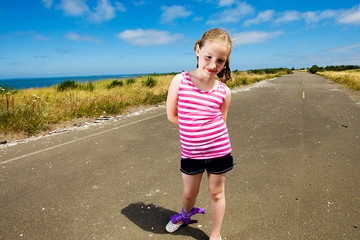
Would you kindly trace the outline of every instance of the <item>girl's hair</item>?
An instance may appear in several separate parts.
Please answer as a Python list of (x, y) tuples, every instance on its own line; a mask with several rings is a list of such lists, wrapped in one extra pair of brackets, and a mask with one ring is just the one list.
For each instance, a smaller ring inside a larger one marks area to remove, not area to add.
[[(231, 71), (229, 65), (230, 57), (230, 53), (232, 48), (232, 44), (231, 39), (227, 32), (225, 30), (217, 28), (213, 28), (205, 32), (201, 39), (196, 42), (194, 48), (195, 52), (198, 44), (201, 50), (202, 47), (206, 42), (210, 41), (223, 42), (227, 43), (229, 51), (229, 55), (228, 56), (224, 66), (224, 69), (220, 71), (217, 75), (221, 81), (225, 83), (226, 81), (231, 80)], [(198, 63), (197, 66), (198, 68)]]

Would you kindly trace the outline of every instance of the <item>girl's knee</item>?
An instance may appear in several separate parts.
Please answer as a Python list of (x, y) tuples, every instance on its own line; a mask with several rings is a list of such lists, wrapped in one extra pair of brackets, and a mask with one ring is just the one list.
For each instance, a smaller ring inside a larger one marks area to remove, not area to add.
[(219, 201), (220, 200), (225, 199), (225, 191), (223, 189), (219, 189), (217, 188), (213, 189), (209, 188), (209, 192), (211, 200), (215, 201)]
[(183, 199), (188, 201), (196, 199), (196, 198), (198, 194), (198, 192), (194, 191), (184, 191), (183, 194)]

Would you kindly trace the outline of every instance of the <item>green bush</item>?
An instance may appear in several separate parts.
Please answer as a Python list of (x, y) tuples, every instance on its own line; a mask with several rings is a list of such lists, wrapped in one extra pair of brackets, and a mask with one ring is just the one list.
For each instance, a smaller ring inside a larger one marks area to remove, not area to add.
[(156, 79), (152, 76), (148, 76), (145, 82), (145, 85), (148, 87), (154, 87), (156, 84)]
[(135, 79), (133, 78), (129, 78), (131, 79), (126, 79), (126, 84), (129, 85), (135, 83)]
[(60, 91), (64, 91), (68, 89), (74, 89), (78, 88), (78, 84), (73, 80), (69, 80), (65, 81), (61, 83), (57, 86), (57, 90)]
[(314, 74), (319, 71), (322, 71), (323, 69), (324, 68), (320, 68), (316, 65), (313, 65), (309, 70), (310, 73)]
[(87, 82), (89, 83), (82, 84), (80, 88), (82, 89), (80, 90), (88, 91), (92, 92), (93, 90), (94, 92), (95, 86), (93, 82)]
[(114, 80), (106, 87), (109, 89), (116, 87), (119, 87), (124, 85), (122, 80)]

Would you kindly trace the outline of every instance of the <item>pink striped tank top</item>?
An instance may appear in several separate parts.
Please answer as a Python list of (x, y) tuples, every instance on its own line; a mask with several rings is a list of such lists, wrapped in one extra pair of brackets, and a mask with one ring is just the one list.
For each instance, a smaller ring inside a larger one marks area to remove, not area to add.
[(181, 81), (178, 92), (178, 113), (180, 140), (182, 147), (181, 158), (206, 159), (221, 157), (231, 153), (231, 146), (228, 133), (228, 130), (220, 109), (221, 104), (224, 102), (226, 95), (226, 85), (220, 81), (216, 89), (209, 91), (203, 91), (195, 87), (191, 81), (188, 72), (183, 72)]

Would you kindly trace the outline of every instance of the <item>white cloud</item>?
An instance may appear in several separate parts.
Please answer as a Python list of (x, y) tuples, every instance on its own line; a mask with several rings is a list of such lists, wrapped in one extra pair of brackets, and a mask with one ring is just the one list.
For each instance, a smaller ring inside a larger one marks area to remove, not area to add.
[(51, 39), (44, 36), (35, 31), (29, 30), (31, 31), (19, 31), (15, 32), (15, 35), (20, 36), (30, 36), (34, 39), (40, 41), (47, 41), (51, 40)]
[(286, 23), (296, 21), (301, 19), (301, 14), (297, 11), (286, 11), (284, 12), (282, 17), (278, 18), (273, 22), (277, 23)]
[(146, 4), (146, 2), (142, 0), (138, 1), (133, 1), (134, 6), (138, 7)]
[[(56, 8), (63, 10), (64, 15), (73, 16), (82, 16), (87, 18), (90, 22), (99, 23), (104, 21), (108, 21), (116, 17), (116, 10), (120, 11), (125, 12), (127, 8), (120, 2), (115, 2), (113, 6), (110, 0), (97, 0), (97, 4), (96, 7), (90, 9), (87, 3), (87, 0), (60, 0), (60, 4)], [(44, 3), (53, 0), (42, 0)]]
[(127, 30), (120, 33), (118, 35), (119, 38), (133, 45), (145, 46), (148, 45), (157, 45), (168, 44), (174, 42), (179, 39), (182, 38), (182, 34), (170, 34), (170, 33), (166, 31), (152, 30), (148, 30), (138, 29), (136, 30)]
[(74, 41), (83, 42), (90, 42), (100, 44), (104, 42), (100, 39), (86, 35), (82, 36), (74, 32), (72, 32), (67, 34), (66, 33), (65, 37), (70, 40)]
[(48, 41), (51, 39), (49, 38), (48, 38), (40, 34), (36, 34), (35, 36), (32, 37), (36, 40), (43, 41)]
[(274, 16), (275, 12), (274, 10), (265, 10), (267, 11), (260, 12), (257, 16), (256, 18), (247, 20), (244, 22), (244, 26), (248, 26), (254, 24), (258, 24), (272, 20), (273, 16)]
[(51, 8), (53, 4), (53, 0), (42, 0), (43, 3), (46, 8), (50, 9)]
[(270, 39), (280, 35), (283, 34), (283, 31), (270, 32), (256, 31), (249, 31), (247, 32), (243, 32), (235, 34), (232, 35), (233, 46), (234, 45), (253, 44), (257, 43), (264, 42)]
[(316, 23), (322, 20), (326, 19), (330, 19), (336, 17), (337, 13), (336, 11), (332, 10), (325, 10), (323, 11), (319, 11), (313, 12), (309, 11), (302, 14), (302, 16), (305, 20), (307, 24), (314, 23)]
[(219, 13), (217, 13), (213, 14), (210, 18), (205, 24), (214, 25), (228, 23), (234, 23), (238, 22), (241, 18), (254, 12), (254, 7), (250, 5), (245, 2), (239, 2), (235, 8), (226, 9)]
[(225, 6), (229, 6), (235, 3), (235, 0), (220, 0), (219, 3), (220, 8), (221, 7)]
[(125, 6), (121, 3), (119, 2), (115, 2), (116, 8), (118, 10), (124, 12), (127, 10)]
[(352, 8), (353, 9), (343, 11), (340, 15), (338, 19), (338, 22), (344, 24), (351, 24), (360, 25), (360, 5), (358, 5)]
[(175, 5), (170, 7), (164, 6), (161, 8), (163, 11), (163, 12), (160, 19), (160, 22), (164, 24), (167, 23), (172, 23), (175, 19), (180, 18), (185, 18), (191, 15), (193, 13), (189, 11), (187, 11), (183, 6), (177, 5)]
[(354, 49), (359, 48), (360, 48), (360, 43), (356, 44), (354, 44), (341, 47), (331, 50), (331, 52), (339, 53), (343, 52), (347, 52)]
[(115, 9), (108, 1), (109, 0), (100, 0), (98, 3), (98, 4), (95, 9), (95, 11), (90, 14), (90, 20), (93, 22), (101, 22), (113, 19), (116, 16)]
[(61, 2), (59, 6), (60, 9), (62, 9), (65, 15), (76, 16), (82, 16), (89, 12), (89, 8), (85, 2), (84, 0), (61, 0)]

